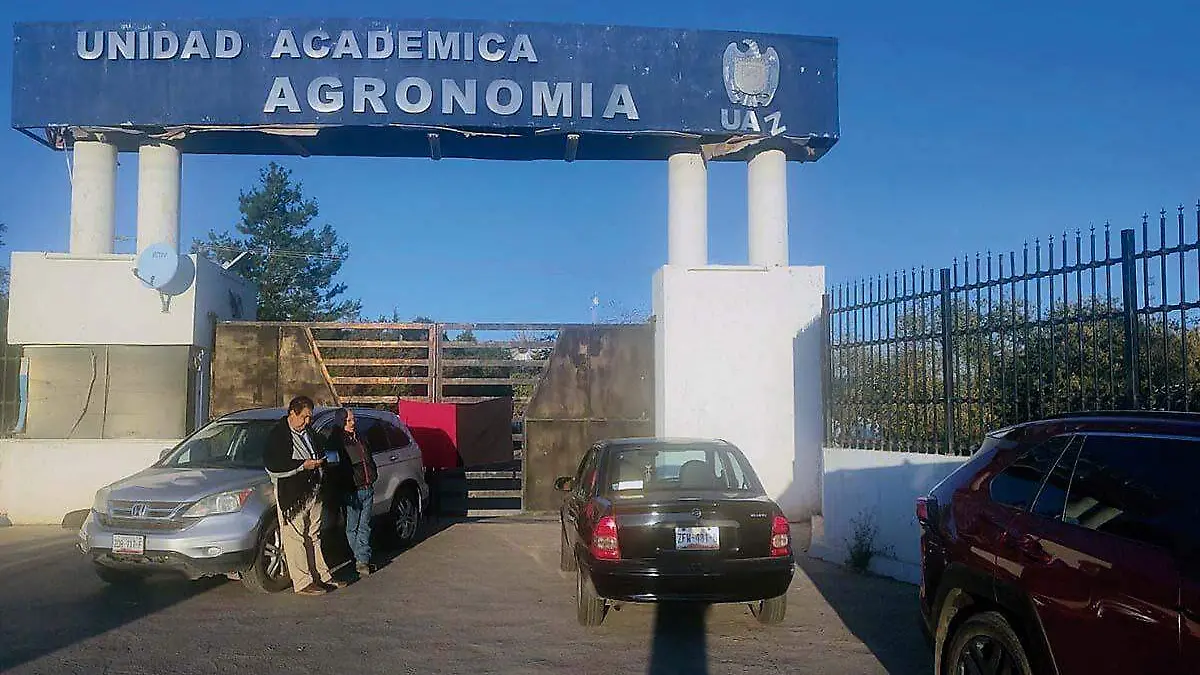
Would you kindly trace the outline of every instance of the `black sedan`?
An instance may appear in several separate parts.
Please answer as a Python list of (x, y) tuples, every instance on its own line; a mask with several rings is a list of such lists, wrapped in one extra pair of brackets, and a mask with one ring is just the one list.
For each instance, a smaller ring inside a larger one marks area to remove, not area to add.
[(713, 440), (634, 439), (605, 440), (588, 449), (573, 477), (558, 478), (555, 488), (567, 493), (561, 512), (562, 535), (561, 570), (577, 572), (577, 609), (579, 622), (586, 626), (600, 625), (610, 606), (626, 602), (748, 603), (761, 623), (779, 623), (786, 613), (786, 593), (793, 576), (794, 562), (789, 523), (779, 506), (769, 498), (742, 452), (727, 441)]

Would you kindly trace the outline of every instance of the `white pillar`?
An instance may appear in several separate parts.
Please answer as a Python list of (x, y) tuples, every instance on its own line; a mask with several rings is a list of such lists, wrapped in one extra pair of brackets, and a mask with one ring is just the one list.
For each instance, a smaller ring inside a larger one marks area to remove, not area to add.
[(771, 149), (759, 152), (749, 161), (748, 176), (749, 264), (756, 266), (788, 266), (788, 243), (786, 157), (784, 151)]
[(176, 147), (165, 144), (149, 144), (140, 146), (137, 199), (137, 251), (140, 252), (150, 245), (158, 243), (169, 243), (178, 250), (180, 231), (181, 155)]
[(685, 152), (671, 155), (668, 160), (668, 264), (692, 267), (704, 266), (708, 263), (707, 244), (707, 174), (705, 162), (699, 153)]
[(70, 253), (74, 255), (90, 256), (113, 253), (116, 213), (116, 171), (117, 149), (113, 144), (95, 141), (75, 141), (73, 148), (74, 164), (71, 172)]

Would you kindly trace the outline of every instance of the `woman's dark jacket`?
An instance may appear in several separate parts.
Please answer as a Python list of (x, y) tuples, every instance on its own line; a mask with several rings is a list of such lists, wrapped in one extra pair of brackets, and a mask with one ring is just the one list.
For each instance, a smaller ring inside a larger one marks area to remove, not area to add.
[(373, 485), (378, 475), (378, 468), (371, 452), (360, 439), (347, 435), (341, 428), (334, 428), (331, 433), (327, 449), (338, 453), (340, 461), (333, 469), (332, 479), (341, 492), (353, 492)]

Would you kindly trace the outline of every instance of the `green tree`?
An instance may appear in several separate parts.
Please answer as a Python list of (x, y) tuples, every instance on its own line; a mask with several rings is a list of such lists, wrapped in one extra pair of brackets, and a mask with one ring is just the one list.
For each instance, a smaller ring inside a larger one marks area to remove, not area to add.
[(251, 190), (242, 192), (239, 197), (241, 220), (236, 226), (236, 233), (210, 231), (207, 241), (195, 240), (192, 249), (222, 263), (229, 262), (243, 252), (249, 251), (239, 270), (242, 275), (258, 285), (258, 319), (266, 321), (337, 321), (357, 318), (362, 310), (360, 300), (344, 298), (347, 286), (334, 280), (349, 252), (349, 245), (340, 241), (331, 224), (316, 226), (313, 222), (319, 214), (317, 200), (304, 197), (301, 184), (292, 179), (290, 170), (272, 162), (261, 171), (258, 184)]

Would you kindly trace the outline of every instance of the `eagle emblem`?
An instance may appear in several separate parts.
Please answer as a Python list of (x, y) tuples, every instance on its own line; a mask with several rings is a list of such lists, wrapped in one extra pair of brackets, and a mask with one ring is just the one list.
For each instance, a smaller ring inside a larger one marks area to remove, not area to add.
[(732, 104), (750, 107), (769, 106), (777, 89), (779, 78), (779, 61), (777, 53), (772, 46), (761, 52), (756, 41), (747, 39), (741, 42), (747, 46), (743, 51), (737, 42), (730, 43), (725, 50), (723, 60), (723, 75), (727, 93)]

